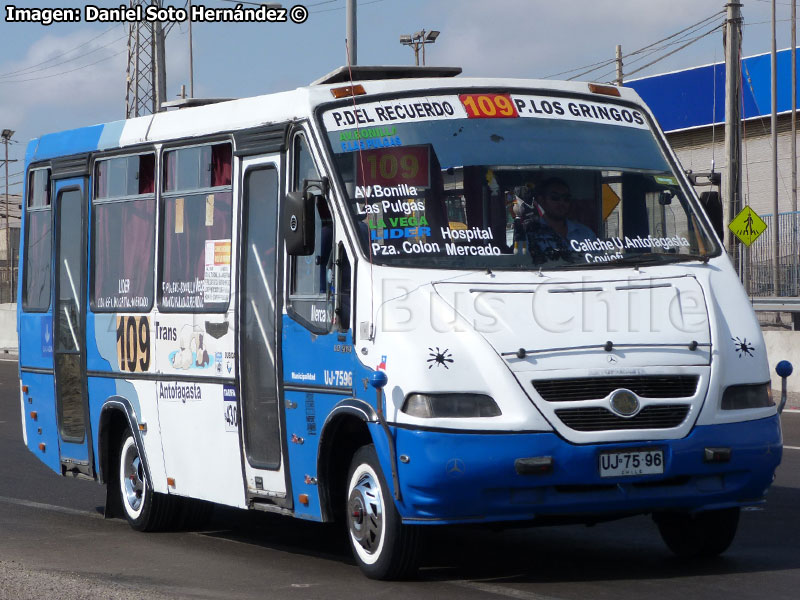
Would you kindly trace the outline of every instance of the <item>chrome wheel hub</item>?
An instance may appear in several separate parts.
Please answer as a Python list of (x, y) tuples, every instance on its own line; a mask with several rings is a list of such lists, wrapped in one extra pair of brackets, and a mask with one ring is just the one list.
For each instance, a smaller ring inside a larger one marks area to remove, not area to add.
[(380, 545), (383, 515), (383, 502), (378, 484), (369, 473), (363, 473), (350, 493), (348, 501), (348, 526), (351, 534), (355, 541), (369, 553), (374, 553)]
[(127, 503), (134, 512), (140, 510), (142, 502), (144, 487), (142, 468), (142, 463), (134, 445), (132, 445), (127, 448), (124, 459), (124, 472), (122, 475), (124, 496)]

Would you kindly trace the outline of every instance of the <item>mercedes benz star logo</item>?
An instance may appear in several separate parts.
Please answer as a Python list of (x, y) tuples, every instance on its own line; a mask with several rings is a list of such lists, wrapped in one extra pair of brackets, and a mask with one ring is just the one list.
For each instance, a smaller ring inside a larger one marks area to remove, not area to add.
[(446, 473), (449, 475), (459, 475), (465, 473), (465, 465), (461, 459), (453, 458), (448, 461), (446, 465)]
[(607, 362), (610, 364), (615, 364), (618, 362), (616, 357), (612, 355), (608, 355), (607, 358)]

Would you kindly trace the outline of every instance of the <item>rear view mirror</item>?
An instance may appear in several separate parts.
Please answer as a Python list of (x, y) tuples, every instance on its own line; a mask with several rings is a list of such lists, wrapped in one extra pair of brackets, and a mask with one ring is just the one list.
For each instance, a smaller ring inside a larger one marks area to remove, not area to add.
[(715, 231), (721, 239), (724, 239), (724, 229), (722, 205), (719, 192), (715, 191), (709, 191), (700, 193), (700, 202), (704, 209)]
[(314, 252), (315, 242), (315, 222), (314, 215), (315, 199), (314, 195), (297, 191), (287, 193), (283, 208), (283, 227), (287, 253), (292, 256), (308, 256)]
[(660, 192), (659, 199), (659, 204), (662, 206), (666, 206), (671, 204), (674, 196), (673, 192), (669, 190), (664, 190)]

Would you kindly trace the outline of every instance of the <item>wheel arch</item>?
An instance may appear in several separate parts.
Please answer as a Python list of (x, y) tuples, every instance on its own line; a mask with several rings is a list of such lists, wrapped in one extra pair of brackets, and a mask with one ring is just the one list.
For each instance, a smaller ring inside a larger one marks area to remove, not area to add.
[(118, 450), (114, 444), (126, 427), (131, 431), (144, 467), (145, 477), (152, 483), (147, 457), (144, 451), (144, 446), (135, 413), (130, 402), (126, 398), (119, 396), (113, 396), (108, 398), (101, 409), (98, 428), (98, 471), (100, 483), (109, 484), (109, 479), (108, 475), (114, 471), (110, 461)]
[(367, 423), (377, 422), (377, 416), (372, 406), (362, 400), (351, 398), (339, 402), (328, 415), (322, 427), (317, 454), (317, 471), (321, 516), (323, 521), (333, 521), (344, 512), (346, 484), (347, 473), (353, 456), (359, 448), (373, 442)]

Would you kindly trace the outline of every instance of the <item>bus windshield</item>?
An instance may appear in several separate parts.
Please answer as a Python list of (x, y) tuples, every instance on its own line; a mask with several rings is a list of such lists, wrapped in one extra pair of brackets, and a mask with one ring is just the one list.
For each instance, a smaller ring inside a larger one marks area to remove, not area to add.
[(631, 105), (594, 99), (514, 93), (469, 93), (444, 95), (397, 97), (340, 106), (324, 111), (322, 120), (338, 172), (346, 188), (346, 201), (362, 248), (376, 263), (410, 267), (526, 269), (617, 266), (622, 264), (653, 264), (701, 258), (720, 252), (694, 202), (683, 190), (644, 113)]

